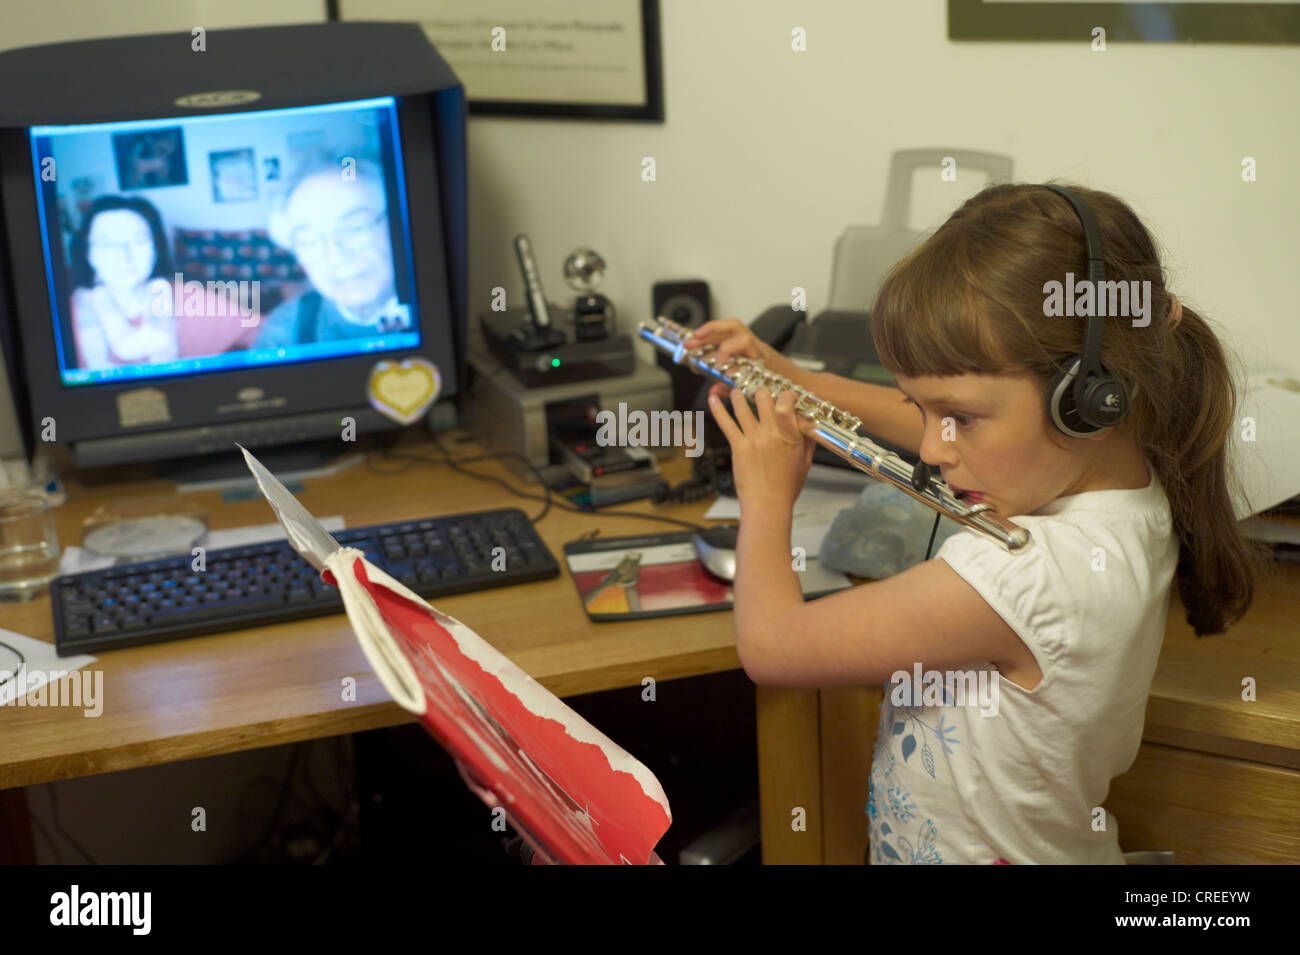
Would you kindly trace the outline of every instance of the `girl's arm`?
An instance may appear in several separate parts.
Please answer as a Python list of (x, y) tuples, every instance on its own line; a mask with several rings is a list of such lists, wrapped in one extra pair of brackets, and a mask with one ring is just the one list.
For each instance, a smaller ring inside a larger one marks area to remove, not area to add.
[(789, 512), (780, 518), (768, 511), (761, 521), (742, 521), (736, 563), (744, 569), (733, 586), (737, 651), (747, 674), (756, 684), (806, 688), (871, 685), (888, 682), (899, 669), (911, 674), (917, 662), (926, 670), (956, 669), (992, 661), (1002, 668), (1021, 667), (1034, 658), (1021, 639), (978, 593), (943, 560), (929, 560), (883, 580), (865, 584), (805, 603), (789, 553), (791, 522)]
[(799, 437), (792, 392), (786, 391), (774, 400), (766, 389), (757, 390), (754, 413), (739, 389), (730, 394), (734, 418), (724, 408), (720, 395), (710, 394), (715, 419), (730, 443), (742, 517), (736, 556), (738, 571), (733, 587), (736, 649), (747, 674), (758, 684), (797, 687), (861, 686), (888, 682), (897, 671), (957, 669), (993, 663), (1032, 673), (1032, 654), (1004, 619), (946, 561), (930, 560), (881, 581), (862, 585), (810, 602), (804, 602), (791, 552), (792, 504), (811, 464), (812, 441)]

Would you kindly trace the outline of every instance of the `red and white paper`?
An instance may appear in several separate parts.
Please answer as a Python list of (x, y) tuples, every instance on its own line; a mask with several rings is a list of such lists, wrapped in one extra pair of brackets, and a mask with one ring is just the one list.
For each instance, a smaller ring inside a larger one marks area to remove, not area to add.
[(668, 800), (651, 772), (460, 621), (442, 613), (366, 559), (359, 549), (342, 547), (253, 455), (241, 447), (247, 464), (283, 526), (293, 547), (341, 592), (347, 616), (376, 675), (398, 704), (417, 715), (430, 734), (453, 756), (466, 783), (490, 808), (501, 807), (510, 824), (534, 849), (534, 861), (574, 864), (644, 864), (661, 862), (652, 850), (672, 822)]

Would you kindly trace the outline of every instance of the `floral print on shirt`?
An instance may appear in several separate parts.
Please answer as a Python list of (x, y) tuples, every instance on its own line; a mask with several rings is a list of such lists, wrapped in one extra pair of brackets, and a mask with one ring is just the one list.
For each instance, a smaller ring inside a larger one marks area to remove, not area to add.
[[(941, 745), (945, 754), (950, 755), (960, 742), (955, 735), (955, 727), (946, 723), (946, 714), (940, 712), (937, 726), (924, 718), (933, 713), (934, 707), (914, 706), (895, 707), (891, 699), (892, 684), (886, 683), (871, 774), (866, 812), (869, 817), (870, 849), (875, 864), (943, 864), (942, 855), (934, 845), (938, 832), (934, 819), (927, 817), (923, 819), (909, 792), (905, 791), (892, 776), (896, 764), (895, 741), (905, 763), (913, 757), (919, 744), (921, 765), (930, 777), (937, 780), (932, 739)], [(952, 703), (945, 686), (945, 704)], [(877, 791), (883, 792), (883, 801), (877, 802)], [(882, 773), (882, 753), (887, 759)]]

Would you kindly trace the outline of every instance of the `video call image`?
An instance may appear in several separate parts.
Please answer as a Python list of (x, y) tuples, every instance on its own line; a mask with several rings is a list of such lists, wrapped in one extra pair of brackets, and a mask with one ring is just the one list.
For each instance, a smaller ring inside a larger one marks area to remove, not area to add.
[(186, 119), (33, 129), (31, 136), (61, 374), (68, 385), (306, 360), (419, 346), (395, 100), (391, 99)]

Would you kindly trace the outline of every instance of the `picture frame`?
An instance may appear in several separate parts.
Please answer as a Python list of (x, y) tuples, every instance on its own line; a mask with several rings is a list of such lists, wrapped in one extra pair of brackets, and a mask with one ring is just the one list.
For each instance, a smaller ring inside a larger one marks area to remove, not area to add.
[[(401, 20), (418, 22), (464, 85), (470, 115), (664, 122), (664, 111), (659, 0), (549, 0), (543, 5), (531, 0), (325, 0), (328, 20)], [(509, 55), (512, 49), (528, 51), (512, 61), (492, 59)], [(503, 35), (496, 36), (494, 24), (508, 24)], [(500, 39), (505, 49), (492, 49)]]
[(1060, 0), (948, 0), (948, 36), (950, 40), (978, 41), (1088, 41), (1096, 27), (1105, 28), (1107, 41), (1284, 44), (1300, 44), (1300, 2), (1261, 3), (1242, 0), (1220, 0), (1216, 2), (1147, 2), (1143, 0), (1124, 2), (1067, 2)]
[(214, 201), (220, 203), (257, 200), (258, 196), (258, 180), (252, 147), (209, 152), (209, 163)]
[(179, 126), (113, 134), (112, 141), (119, 188), (121, 192), (188, 184), (188, 169), (186, 164), (183, 131)]

